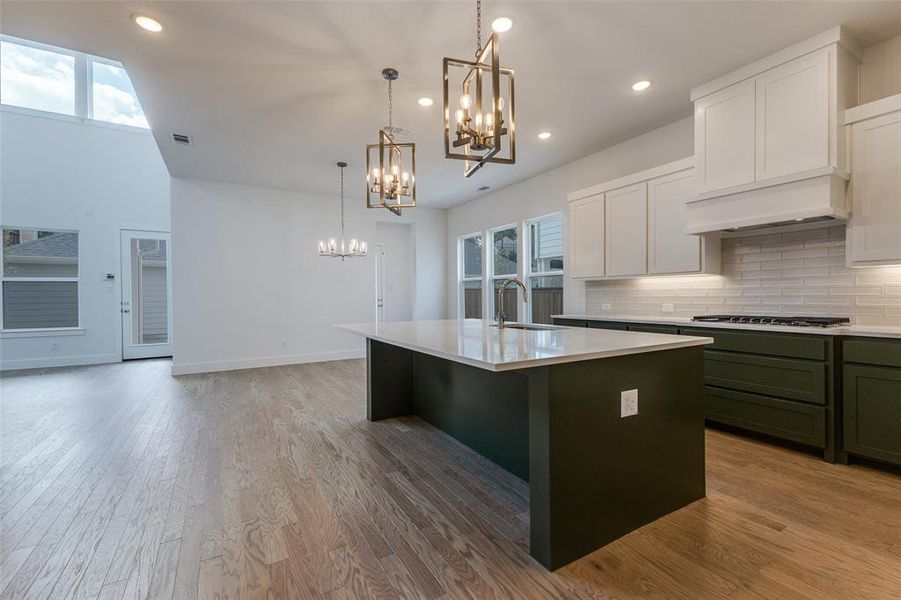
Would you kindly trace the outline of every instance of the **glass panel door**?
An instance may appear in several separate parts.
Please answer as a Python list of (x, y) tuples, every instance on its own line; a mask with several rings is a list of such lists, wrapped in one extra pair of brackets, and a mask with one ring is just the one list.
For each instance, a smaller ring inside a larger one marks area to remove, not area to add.
[(123, 359), (145, 358), (171, 356), (171, 266), (170, 237), (168, 233), (132, 231), (123, 230), (121, 241), (122, 277), (122, 301), (121, 305), (123, 344)]

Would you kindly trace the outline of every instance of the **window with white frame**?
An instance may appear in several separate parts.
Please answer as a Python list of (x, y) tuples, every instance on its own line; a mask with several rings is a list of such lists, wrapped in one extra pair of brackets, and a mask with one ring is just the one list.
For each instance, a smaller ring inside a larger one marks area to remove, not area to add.
[[(497, 320), (498, 309), (496, 305), (497, 291), (504, 280), (519, 275), (519, 238), (517, 225), (512, 224), (488, 231), (490, 256), (489, 263), (491, 284), (489, 288), (491, 293), (489, 298), (490, 314)], [(519, 291), (518, 286), (509, 286), (502, 294), (503, 309), (506, 321), (515, 321), (519, 319)]]
[(131, 82), (123, 66), (118, 62), (74, 51), (7, 36), (0, 36), (0, 102), (4, 105), (142, 128), (149, 127)]
[(526, 221), (526, 245), (528, 257), (526, 285), (529, 291), (528, 311), (532, 323), (552, 323), (551, 315), (563, 313), (563, 279), (564, 257), (563, 218), (561, 212)]
[(460, 286), (460, 314), (462, 318), (482, 318), (483, 296), (483, 237), (481, 233), (477, 233), (461, 237), (459, 243), (460, 270), (459, 274)]
[(2, 228), (3, 243), (2, 260), (2, 330), (15, 330), (73, 328), (79, 326), (78, 278), (78, 260), (79, 254), (78, 233), (74, 231), (16, 228)]

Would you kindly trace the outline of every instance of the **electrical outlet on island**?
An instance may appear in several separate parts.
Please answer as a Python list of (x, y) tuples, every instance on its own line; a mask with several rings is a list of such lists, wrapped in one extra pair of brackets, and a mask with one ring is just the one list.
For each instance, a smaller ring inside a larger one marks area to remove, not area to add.
[(638, 414), (638, 389), (633, 389), (631, 390), (626, 390), (621, 392), (621, 418), (636, 415)]

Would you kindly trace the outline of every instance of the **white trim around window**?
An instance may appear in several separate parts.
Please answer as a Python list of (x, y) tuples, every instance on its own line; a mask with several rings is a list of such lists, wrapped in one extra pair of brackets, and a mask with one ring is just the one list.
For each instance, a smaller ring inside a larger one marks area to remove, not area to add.
[[(565, 248), (563, 216), (562, 212), (555, 212), (524, 220), (523, 251), (524, 263), (523, 270), (526, 275), (524, 281), (528, 291), (528, 300), (526, 314), (527, 322), (533, 322), (533, 292), (532, 279), (546, 277), (558, 277), (563, 278), (565, 265)], [(553, 219), (559, 219), (560, 225), (562, 265), (560, 269), (549, 269), (532, 271), (532, 233), (531, 229), (534, 224)]]
[[(465, 284), (475, 282), (479, 283), (482, 288), (482, 300), (481, 304), (482, 312), (484, 316), (485, 294), (485, 288), (484, 283), (486, 255), (485, 250), (485, 238), (483, 232), (475, 232), (458, 237), (457, 248), (457, 282), (458, 304), (458, 318), (462, 319), (466, 318), (465, 311)], [(465, 252), (464, 245), (466, 240), (477, 238), (481, 240), (481, 247), (480, 272), (478, 276), (467, 276), (465, 272)]]

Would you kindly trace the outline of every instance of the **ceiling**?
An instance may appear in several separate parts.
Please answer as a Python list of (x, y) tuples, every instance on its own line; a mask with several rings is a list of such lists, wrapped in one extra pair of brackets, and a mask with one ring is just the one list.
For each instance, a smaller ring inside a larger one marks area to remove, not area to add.
[[(513, 16), (516, 26), (501, 36), (501, 63), (516, 70), (517, 165), (489, 165), (469, 179), (462, 178), (463, 162), (443, 159), (441, 108), (441, 59), (446, 56), (468, 58), (474, 51), (474, 2), (331, 1), (265, 2), (52, 2), (3, 0), (0, 30), (8, 34), (123, 61), (130, 73), (171, 175), (332, 194), (337, 191), (336, 160), (350, 163), (348, 177), (358, 176), (363, 196), (364, 144), (377, 141), (377, 129), (386, 122), (385, 85), (380, 69), (395, 66), (402, 74), (395, 86), (395, 124), (409, 130), (417, 147), (418, 195), (422, 206), (447, 207), (479, 197), (478, 186), (504, 187), (690, 114), (689, 89), (729, 71), (841, 23), (865, 46), (901, 32), (901, 1), (611, 2), (491, 2), (483, 5), (485, 30), (496, 15)], [(154, 35), (134, 27), (130, 14), (147, 13), (162, 22), (165, 31)], [(168, 138), (171, 132), (191, 134), (192, 147), (175, 146)], [(631, 92), (629, 84), (645, 77), (655, 82), (643, 95)], [(552, 139), (540, 142), (535, 135), (544, 128), (553, 131)], [(424, 109), (415, 100), (430, 95), (437, 103)]]

